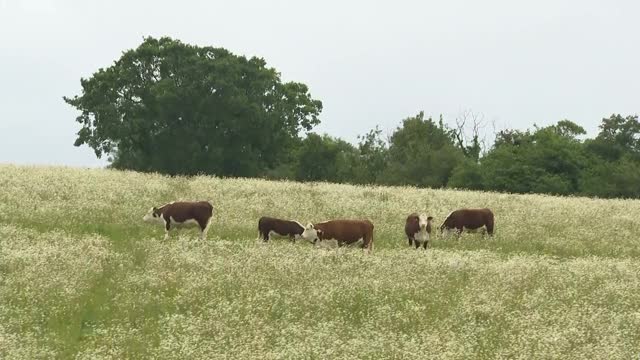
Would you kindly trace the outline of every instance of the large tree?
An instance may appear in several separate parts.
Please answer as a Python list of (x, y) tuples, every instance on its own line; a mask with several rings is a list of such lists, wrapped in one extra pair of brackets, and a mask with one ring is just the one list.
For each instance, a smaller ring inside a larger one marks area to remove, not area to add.
[(595, 139), (587, 141), (587, 147), (589, 151), (602, 158), (608, 161), (615, 161), (625, 156), (630, 156), (637, 160), (640, 160), (640, 122), (637, 115), (631, 115), (623, 117), (619, 114), (613, 114), (608, 118), (603, 118), (599, 127), (601, 131)]
[(279, 165), (299, 139), (300, 130), (310, 130), (319, 123), (318, 116), (322, 109), (322, 103), (311, 98), (306, 85), (293, 82), (283, 83), (276, 69), (267, 67), (263, 58), (237, 56), (222, 48), (192, 46), (167, 37), (157, 39), (149, 37), (136, 49), (127, 51), (110, 67), (99, 70), (88, 79), (81, 79), (82, 95), (63, 99), (82, 113), (76, 119), (82, 125), (75, 146), (85, 144), (93, 148), (98, 157), (108, 155), (113, 167), (173, 174), (189, 174), (204, 173), (237, 176), (254, 176)]
[(421, 112), (415, 116), (404, 119), (401, 126), (396, 129), (389, 139), (388, 162), (384, 175), (381, 180), (383, 183), (397, 185), (411, 185), (421, 187), (442, 187), (446, 184), (455, 167), (465, 159), (461, 150), (454, 145), (455, 131), (445, 126), (442, 117), (437, 125), (431, 118), (425, 118), (424, 113)]
[(605, 197), (627, 197), (636, 198), (640, 197), (640, 123), (637, 115), (631, 115), (624, 117), (618, 114), (613, 114), (608, 118), (603, 118), (600, 127), (600, 132), (597, 137), (586, 141), (587, 152), (592, 156), (592, 163), (582, 180), (582, 190), (584, 194)]
[(326, 181), (340, 183), (348, 183), (353, 182), (353, 168), (356, 157), (357, 151), (354, 146), (347, 142), (338, 138), (334, 138), (326, 134), (320, 135), (313, 133), (309, 133), (307, 137), (303, 140), (296, 154), (297, 160), (296, 162), (295, 179), (301, 181)]
[[(573, 122), (566, 120), (561, 120), (557, 124), (546, 127), (538, 128), (532, 133), (528, 130), (524, 132), (508, 130), (498, 133), (493, 149), (484, 157), (480, 160), (480, 173), (482, 177), (482, 187), (489, 190), (530, 193), (571, 194), (579, 192), (579, 184), (582, 174), (588, 163), (582, 144), (577, 137), (585, 134), (585, 130)], [(461, 182), (460, 186), (467, 185)]]

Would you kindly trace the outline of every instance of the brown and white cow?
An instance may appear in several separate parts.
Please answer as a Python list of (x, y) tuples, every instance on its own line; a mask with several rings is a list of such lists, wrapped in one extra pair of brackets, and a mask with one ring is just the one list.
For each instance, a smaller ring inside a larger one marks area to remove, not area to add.
[(408, 238), (409, 244), (411, 247), (415, 242), (415, 248), (418, 249), (422, 243), (425, 250), (427, 249), (432, 229), (432, 223), (433, 217), (424, 214), (412, 213), (407, 217), (405, 227), (405, 232)]
[(464, 229), (472, 230), (476, 230), (484, 226), (488, 234), (492, 236), (494, 232), (494, 215), (490, 209), (486, 208), (462, 208), (464, 209), (459, 209), (452, 212), (448, 215), (440, 227), (441, 235), (444, 230), (456, 229), (458, 237)]
[(302, 234), (302, 238), (315, 243), (319, 240), (336, 240), (339, 246), (346, 244), (352, 244), (362, 239), (362, 248), (371, 251), (373, 247), (373, 234), (374, 226), (372, 222), (368, 220), (331, 220), (318, 223), (309, 223)]
[(288, 236), (291, 241), (295, 242), (296, 238), (300, 238), (305, 228), (303, 225), (296, 221), (280, 219), (264, 216), (259, 219), (258, 225), (259, 235), (266, 243), (272, 234), (276, 234), (282, 236)]
[(192, 226), (198, 226), (200, 229), (200, 239), (205, 240), (213, 214), (213, 207), (209, 202), (205, 201), (189, 202), (181, 201), (179, 202), (172, 202), (160, 207), (152, 207), (149, 211), (142, 219), (146, 222), (154, 222), (163, 224), (165, 227), (165, 241), (169, 236), (169, 231), (172, 226), (178, 228)]

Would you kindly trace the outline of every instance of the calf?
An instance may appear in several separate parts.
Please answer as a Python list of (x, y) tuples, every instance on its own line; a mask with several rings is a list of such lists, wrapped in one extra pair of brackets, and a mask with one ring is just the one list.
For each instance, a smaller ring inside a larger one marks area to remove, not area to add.
[(445, 228), (448, 230), (455, 228), (458, 237), (464, 229), (475, 230), (483, 226), (485, 227), (488, 234), (492, 237), (494, 230), (494, 215), (490, 209), (486, 208), (473, 209), (466, 208), (462, 209), (459, 209), (452, 212), (448, 215), (440, 227), (441, 235)]
[(416, 250), (419, 248), (421, 243), (426, 251), (429, 241), (432, 228), (431, 222), (432, 224), (433, 217), (424, 215), (425, 214), (412, 213), (407, 217), (405, 227), (405, 232), (408, 238), (409, 244), (411, 246), (415, 243)]
[(283, 236), (288, 236), (290, 240), (294, 242), (297, 237), (300, 237), (305, 229), (303, 225), (296, 221), (285, 220), (263, 216), (259, 220), (258, 225), (259, 235), (266, 242), (270, 239), (270, 235), (274, 233)]
[(343, 244), (351, 244), (363, 239), (362, 248), (371, 251), (373, 247), (373, 233), (374, 227), (371, 221), (367, 220), (332, 220), (315, 224), (309, 223), (302, 234), (302, 238), (312, 242), (315, 244), (317, 240), (337, 240), (339, 246), (343, 246)]
[(158, 207), (151, 208), (147, 214), (142, 218), (146, 222), (156, 222), (164, 224), (165, 228), (165, 241), (169, 236), (169, 231), (172, 226), (176, 228), (190, 226), (199, 226), (201, 232), (200, 239), (205, 240), (213, 214), (213, 207), (208, 201), (199, 201), (197, 202), (174, 202)]

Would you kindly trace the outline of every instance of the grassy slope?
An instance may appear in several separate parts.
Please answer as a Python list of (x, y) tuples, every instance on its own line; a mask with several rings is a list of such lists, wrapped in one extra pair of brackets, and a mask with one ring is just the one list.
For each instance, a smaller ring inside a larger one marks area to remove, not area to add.
[[(200, 177), (188, 179), (101, 170), (4, 166), (0, 166), (0, 358), (60, 357), (65, 358), (213, 357), (260, 358), (394, 357), (491, 358), (501, 356), (521, 357), (628, 358), (638, 355), (640, 345), (640, 236), (639, 201), (601, 200), (404, 188), (363, 187)], [(307, 243), (290, 244), (282, 240), (265, 245), (255, 242), (257, 220), (261, 214), (296, 219), (304, 223), (338, 217), (371, 219), (375, 225), (375, 250), (372, 257), (354, 249), (314, 249)], [(410, 250), (403, 235), (404, 218), (412, 211), (427, 211), (439, 223), (450, 210), (465, 206), (490, 206), (496, 213), (497, 236), (489, 240), (470, 234), (458, 240), (436, 238), (429, 252)], [(162, 228), (140, 222), (148, 207), (177, 199), (211, 199), (216, 210), (207, 242), (195, 242), (196, 231), (181, 231), (164, 243)]]

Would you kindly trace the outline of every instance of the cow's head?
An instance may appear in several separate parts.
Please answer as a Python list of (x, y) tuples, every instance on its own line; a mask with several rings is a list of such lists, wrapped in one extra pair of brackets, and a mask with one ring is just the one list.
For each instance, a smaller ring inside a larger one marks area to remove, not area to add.
[(323, 232), (319, 229), (316, 229), (314, 225), (310, 222), (305, 228), (302, 234), (301, 235), (302, 238), (313, 243), (317, 243), (315, 242), (320, 239), (320, 234)]
[(446, 221), (449, 219), (447, 219), (441, 223), (443, 224), (441, 225), (440, 226), (440, 236), (445, 236), (449, 235), (450, 230), (454, 228), (454, 227), (451, 223), (450, 225), (450, 221)]
[(155, 207), (152, 207), (143, 218), (143, 221), (148, 222), (161, 222), (162, 220), (162, 215), (159, 209)]
[(418, 218), (418, 223), (421, 230), (423, 230), (427, 228), (428, 223), (430, 223), (433, 218), (429, 216), (428, 218), (425, 214), (420, 214)]
[(426, 229), (427, 232), (431, 233), (433, 218), (434, 217), (430, 216), (421, 215), (420, 228), (422, 229)]

